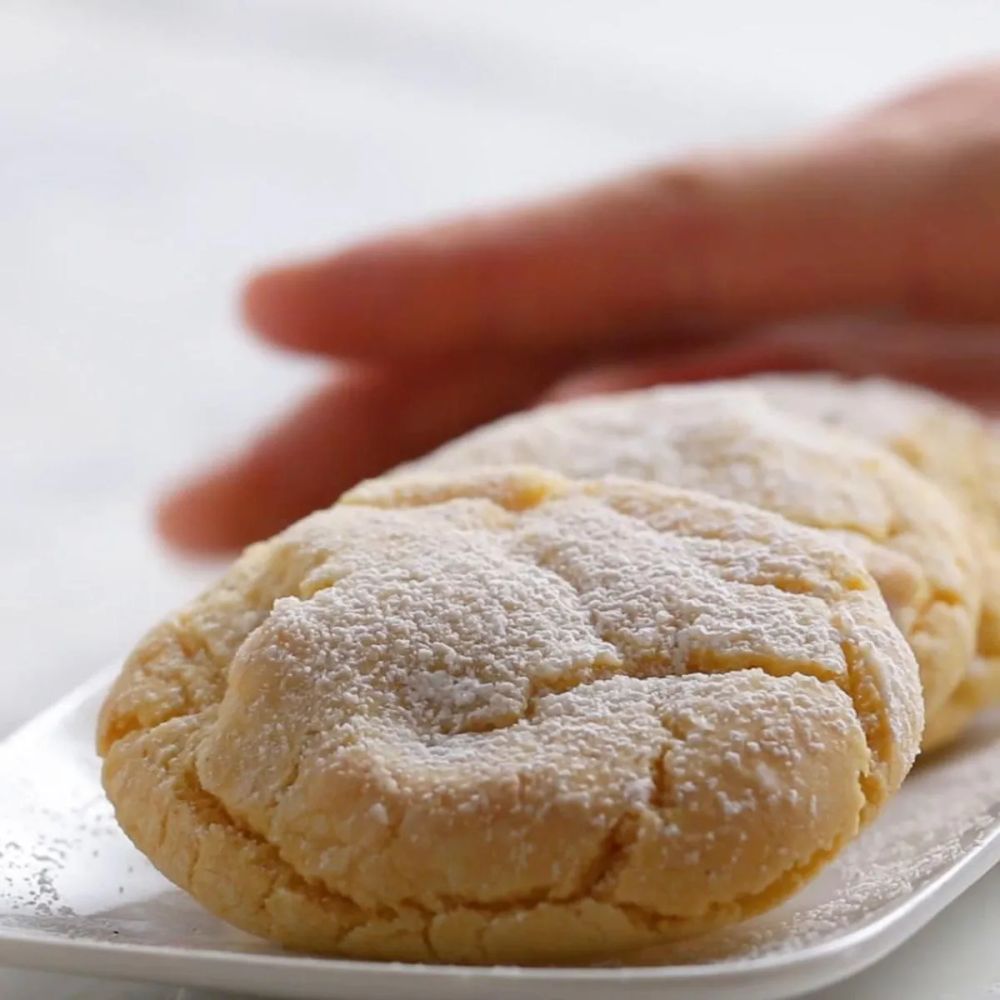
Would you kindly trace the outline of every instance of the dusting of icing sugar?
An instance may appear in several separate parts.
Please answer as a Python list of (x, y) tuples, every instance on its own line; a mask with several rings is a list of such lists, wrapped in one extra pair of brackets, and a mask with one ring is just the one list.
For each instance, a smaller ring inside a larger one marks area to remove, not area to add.
[(453, 470), (509, 462), (530, 462), (578, 479), (618, 475), (699, 490), (774, 511), (799, 523), (832, 531), (858, 550), (882, 586), (903, 630), (928, 628), (921, 615), (931, 597), (959, 607), (969, 620), (977, 615), (980, 567), (964, 520), (950, 500), (899, 460), (866, 442), (805, 419), (797, 419), (771, 403), (768, 393), (751, 382), (664, 387), (558, 404), (506, 418), (478, 430), (401, 469)]
[[(624, 663), (658, 656), (657, 674), (770, 663), (780, 672), (806, 671), (828, 679), (846, 676), (840, 634), (830, 615), (829, 594), (791, 593), (781, 589), (784, 577), (796, 576), (803, 561), (821, 576), (835, 560), (816, 545), (810, 553), (793, 530), (786, 539), (750, 541), (746, 529), (733, 528), (736, 541), (656, 531), (597, 502), (576, 498), (553, 503), (502, 534), (486, 531), (441, 532), (438, 516), (414, 518), (412, 512), (353, 510), (329, 523), (345, 522), (324, 543), (337, 552), (336, 584), (304, 598), (282, 598), (236, 659), (231, 672), (242, 681), (246, 671), (303, 675), (313, 697), (335, 688), (337, 703), (352, 707), (367, 698), (389, 696), (420, 720), (419, 727), (444, 732), (475, 731), (506, 724), (524, 715), (533, 693), (634, 669)], [(391, 524), (391, 560), (387, 563), (379, 535)], [(461, 517), (462, 501), (449, 505), (451, 515)], [(320, 565), (313, 575), (322, 578), (329, 568)]]
[[(777, 511), (799, 522), (817, 526), (859, 531), (872, 539), (887, 539), (899, 514), (879, 474), (881, 456), (867, 446), (808, 421), (797, 421), (769, 404), (762, 393), (749, 386), (709, 384), (651, 389), (552, 405), (503, 419), (450, 443), (403, 469), (453, 470), (478, 465), (531, 462), (582, 480), (613, 474), (695, 489)], [(869, 476), (856, 475), (863, 464), (876, 464)]]
[(854, 379), (832, 374), (796, 374), (757, 375), (723, 384), (758, 389), (771, 401), (788, 412), (802, 414), (828, 425), (846, 428), (864, 438), (895, 448), (899, 446), (906, 458), (905, 441), (919, 438), (929, 424), (941, 421), (951, 424), (951, 431), (974, 437), (981, 434), (981, 421), (974, 411), (945, 396), (920, 386), (877, 377)]
[(877, 378), (853, 380), (831, 375), (766, 375), (740, 380), (728, 384), (758, 390), (772, 403), (783, 411), (817, 420), (831, 427), (841, 428), (891, 450), (946, 491), (962, 507), (983, 524), (991, 544), (1000, 544), (1000, 481), (993, 470), (1000, 470), (1000, 440), (991, 423), (975, 410), (923, 387)]
[(617, 475), (699, 490), (773, 511), (801, 524), (824, 529), (858, 553), (879, 584), (896, 623), (917, 653), (929, 712), (945, 703), (974, 658), (974, 635), (980, 611), (982, 568), (966, 518), (948, 497), (897, 457), (866, 441), (789, 413), (772, 402), (766, 379), (759, 388), (755, 381), (669, 386), (562, 403), (511, 416), (466, 435), (402, 469), (451, 471), (509, 462), (530, 462), (578, 479)]
[[(545, 499), (514, 513), (489, 499), (496, 491), (474, 478), (449, 499), (436, 496), (437, 481), (373, 483), (283, 535), (280, 550), (309, 549), (309, 571), (293, 596), (282, 598), (236, 653), (228, 673), (228, 689), (197, 750), (197, 773), (203, 788), (280, 851), (301, 876), (330, 884), (359, 905), (395, 906), (414, 898), (433, 911), (456, 896), (475, 904), (524, 897), (570, 898), (595, 878), (636, 906), (671, 913), (673, 894), (746, 892), (804, 862), (839, 830), (853, 830), (863, 801), (857, 778), (870, 767), (890, 789), (905, 772), (917, 744), (919, 696), (913, 662), (858, 562), (842, 547), (773, 515), (706, 496), (623, 480), (589, 485), (516, 469), (506, 475), (548, 485)], [(650, 879), (643, 852), (656, 850), (692, 869), (686, 878)], [(883, 703), (874, 710), (851, 704), (858, 669), (869, 672)], [(650, 839), (650, 845), (614, 863), (611, 835)], [(479, 855), (484, 829), (490, 829), (490, 864), (464, 862)], [(809, 806), (818, 780), (827, 787), (822, 809)], [(778, 842), (760, 832), (775, 825), (791, 832)], [(847, 653), (853, 643), (867, 647), (865, 657)]]

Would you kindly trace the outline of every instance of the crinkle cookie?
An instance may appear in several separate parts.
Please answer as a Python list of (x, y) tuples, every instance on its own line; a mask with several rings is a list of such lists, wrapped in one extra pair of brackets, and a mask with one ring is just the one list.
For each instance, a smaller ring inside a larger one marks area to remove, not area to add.
[(522, 462), (543, 466), (578, 479), (613, 474), (700, 490), (774, 511), (799, 523), (835, 532), (861, 553), (919, 661), (927, 718), (932, 721), (968, 672), (975, 655), (975, 634), (980, 611), (981, 571), (966, 518), (941, 491), (884, 450), (775, 408), (753, 387), (712, 383), (635, 391), (554, 405), (510, 417), (468, 434), (408, 467), (440, 470)]
[(582, 483), (537, 470), (511, 469), (458, 477), (426, 475), (373, 482), (244, 554), (220, 583), (152, 631), (132, 654), (103, 706), (99, 727), (104, 783), (123, 829), (162, 872), (220, 916), (252, 932), (298, 948), (358, 957), (468, 963), (581, 961), (743, 918), (778, 903), (832, 857), (899, 785), (917, 752), (923, 717), (916, 664), (861, 561), (827, 536), (754, 508), (687, 491), (625, 480)]
[(774, 403), (783, 409), (840, 427), (886, 447), (945, 490), (968, 515), (975, 529), (984, 568), (982, 613), (978, 633), (979, 658), (942, 711), (929, 714), (924, 748), (940, 746), (957, 736), (980, 708), (1000, 700), (1000, 428), (964, 405), (926, 389), (889, 380), (874, 378), (851, 380), (831, 375), (772, 375), (746, 380), (761, 388)]

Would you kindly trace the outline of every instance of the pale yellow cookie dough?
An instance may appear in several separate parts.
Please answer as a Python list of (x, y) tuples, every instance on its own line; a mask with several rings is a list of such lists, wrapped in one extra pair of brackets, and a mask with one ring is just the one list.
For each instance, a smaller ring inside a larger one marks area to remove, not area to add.
[(980, 612), (981, 572), (966, 518), (942, 492), (893, 456), (854, 437), (794, 417), (770, 404), (761, 392), (749, 386), (709, 383), (703, 385), (663, 387), (552, 405), (509, 417), (452, 442), (407, 468), (447, 470), (525, 461), (580, 479), (615, 474), (703, 491), (779, 513), (797, 522), (837, 533), (863, 556), (920, 664), (927, 717), (932, 722), (967, 674), (975, 654), (975, 634)]
[(100, 715), (104, 783), (123, 829), (161, 871), (214, 912), (242, 928), (293, 947), (359, 957), (468, 963), (581, 961), (747, 917), (780, 901), (836, 853), (901, 783), (917, 751), (923, 716), (916, 664), (861, 561), (824, 535), (751, 507), (627, 479), (583, 484), (534, 469), (510, 469), (476, 474), (404, 477), (370, 483), (242, 556), (221, 582), (151, 632), (128, 660)]
[(943, 709), (928, 716), (925, 749), (942, 745), (958, 735), (977, 711), (1000, 699), (1000, 427), (962, 404), (926, 389), (878, 378), (851, 380), (831, 375), (756, 376), (751, 381), (765, 391), (769, 399), (782, 408), (848, 430), (888, 448), (941, 487), (965, 511), (976, 528), (978, 548), (984, 568), (982, 613), (978, 633), (979, 658)]

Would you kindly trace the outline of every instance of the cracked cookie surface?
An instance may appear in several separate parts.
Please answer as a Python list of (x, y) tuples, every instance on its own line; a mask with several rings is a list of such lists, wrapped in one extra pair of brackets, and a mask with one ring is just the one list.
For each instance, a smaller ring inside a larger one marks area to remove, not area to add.
[(470, 433), (402, 469), (452, 470), (494, 464), (526, 462), (581, 479), (613, 474), (704, 491), (782, 514), (793, 521), (835, 533), (861, 554), (918, 659), (929, 725), (949, 701), (974, 661), (982, 574), (967, 520), (944, 494), (892, 455), (855, 438), (794, 417), (770, 404), (761, 392), (749, 385), (711, 383), (636, 391), (554, 405), (512, 416)]
[(914, 758), (923, 721), (916, 665), (861, 562), (821, 534), (749, 507), (682, 490), (626, 480), (581, 483), (538, 470), (514, 468), (481, 473), (403, 477), (364, 484), (335, 506), (248, 550), (221, 582), (150, 633), (129, 659), (102, 710), (98, 735), (105, 785), (123, 829), (166, 875), (227, 921), (290, 946), (351, 956), (472, 963), (582, 961), (749, 916), (780, 901), (837, 852), (898, 786)]
[(978, 657), (942, 709), (929, 715), (924, 740), (925, 749), (944, 745), (961, 733), (972, 717), (982, 708), (1000, 700), (1000, 423), (990, 422), (970, 408), (927, 389), (881, 378), (849, 379), (831, 375), (776, 375), (753, 377), (737, 384), (754, 384), (781, 408), (847, 430), (889, 449), (944, 490), (967, 515), (974, 528), (977, 548), (981, 556), (983, 602), (977, 637)]

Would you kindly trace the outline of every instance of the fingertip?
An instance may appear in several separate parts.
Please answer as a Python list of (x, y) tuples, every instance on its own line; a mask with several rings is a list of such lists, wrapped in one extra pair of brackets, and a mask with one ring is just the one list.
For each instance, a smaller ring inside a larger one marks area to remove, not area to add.
[(296, 290), (296, 279), (300, 268), (288, 266), (260, 270), (252, 273), (243, 286), (240, 296), (240, 311), (243, 321), (251, 330), (273, 343), (289, 344), (294, 342), (297, 297)]
[(244, 281), (239, 293), (239, 312), (244, 322), (252, 329), (257, 329), (265, 323), (268, 317), (267, 307), (269, 299), (269, 291), (273, 269), (253, 271)]
[(363, 247), (329, 257), (288, 264), (254, 272), (242, 287), (240, 309), (245, 324), (268, 343), (292, 350), (324, 354), (367, 355), (373, 350), (371, 333), (394, 329), (397, 319), (389, 291), (395, 288), (396, 299), (402, 294), (399, 281), (394, 281), (383, 256)]
[(153, 513), (154, 526), (159, 537), (173, 550), (184, 555), (206, 557), (231, 553), (244, 545), (247, 540), (237, 537), (232, 520), (225, 514), (228, 507), (220, 493), (217, 476), (207, 475), (166, 492), (156, 504)]

